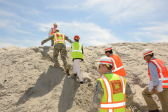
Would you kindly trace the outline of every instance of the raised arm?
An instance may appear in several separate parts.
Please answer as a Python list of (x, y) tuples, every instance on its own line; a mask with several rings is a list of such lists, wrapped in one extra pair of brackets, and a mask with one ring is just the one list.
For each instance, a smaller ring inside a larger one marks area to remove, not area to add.
[(65, 41), (66, 39), (69, 43), (73, 43), (72, 39), (71, 41), (65, 34)]
[(41, 40), (41, 45), (42, 45), (50, 40), (54, 40), (53, 39), (54, 36), (52, 35), (50, 36), (46, 39), (42, 41)]

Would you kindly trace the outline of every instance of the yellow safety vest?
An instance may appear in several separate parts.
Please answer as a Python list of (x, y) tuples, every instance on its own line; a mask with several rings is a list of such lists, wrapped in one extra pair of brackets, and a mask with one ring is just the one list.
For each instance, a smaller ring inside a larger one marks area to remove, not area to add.
[(101, 83), (102, 89), (103, 87), (104, 95), (102, 96), (99, 112), (125, 112), (126, 110), (126, 97), (125, 93), (126, 83), (125, 78), (116, 74), (112, 74), (114, 73), (110, 74), (105, 74), (100, 78), (96, 81), (100, 81)]
[(54, 40), (53, 38), (54, 44), (54, 45), (58, 43), (63, 43), (64, 45), (65, 41), (65, 36), (62, 34), (58, 32), (57, 32), (53, 34), (54, 36)]
[(78, 42), (74, 42), (73, 44), (72, 42), (72, 50), (71, 55), (73, 59), (78, 59), (76, 58), (83, 59), (82, 46), (83, 45)]

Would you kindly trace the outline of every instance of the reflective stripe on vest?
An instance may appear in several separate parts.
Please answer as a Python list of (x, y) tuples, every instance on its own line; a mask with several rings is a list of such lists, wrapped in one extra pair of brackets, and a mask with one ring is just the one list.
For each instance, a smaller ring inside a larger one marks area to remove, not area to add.
[(158, 68), (160, 71), (159, 75), (161, 76), (158, 78), (164, 78), (162, 70), (160, 66), (155, 60), (151, 60), (154, 64), (155, 62), (155, 64)]
[(118, 68), (114, 68), (116, 69), (111, 71), (114, 72), (115, 72), (125, 67), (123, 66), (122, 66)]
[(81, 52), (82, 54), (82, 50), (72, 50), (72, 52)]
[(81, 52), (82, 54), (82, 46), (79, 42), (79, 46), (78, 50), (75, 50), (74, 48), (74, 44), (72, 44), (72, 52)]
[[(102, 78), (106, 88), (108, 100), (108, 102), (112, 102), (112, 97), (111, 88), (109, 83), (106, 77), (103, 76)], [(100, 104), (100, 108), (103, 108), (102, 105), (108, 105), (106, 104)], [(109, 111), (107, 112), (113, 112), (113, 110), (109, 108), (108, 107)]]
[(114, 68), (115, 68), (116, 70), (117, 66), (114, 59), (112, 58)]
[(126, 72), (125, 72), (123, 64), (119, 56), (114, 54), (110, 56), (112, 58), (113, 64), (114, 68), (113, 66), (112, 72), (117, 74), (118, 75), (122, 76), (126, 76)]
[(102, 104), (99, 106), (102, 108), (109, 109), (113, 109), (121, 107), (124, 107), (125, 106), (125, 102), (119, 102), (121, 103), (116, 103)]
[[(168, 72), (166, 66), (164, 65), (164, 61), (163, 63), (160, 59), (152, 59), (152, 60), (147, 63), (149, 63), (150, 62), (154, 64), (154, 66), (155, 64), (157, 69), (159, 80), (163, 81), (162, 82), (163, 89), (164, 88), (168, 88)], [(148, 69), (150, 80), (152, 80), (151, 77), (150, 71), (149, 68)]]
[(162, 83), (163, 86), (168, 86), (168, 83)]
[[(112, 90), (110, 84), (108, 80), (105, 76), (102, 76), (102, 79), (105, 85), (107, 93), (107, 103), (101, 103), (100, 106), (101, 109), (109, 109), (109, 112), (113, 112), (113, 109), (121, 108), (125, 106), (125, 101), (117, 102), (118, 103), (114, 102), (113, 104), (112, 94)], [(125, 83), (123, 77), (120, 77), (120, 79), (122, 82), (123, 90), (124, 95), (125, 93)]]
[(65, 39), (65, 36), (63, 34), (56, 32), (58, 33), (54, 33), (54, 44), (60, 43), (64, 43)]
[(71, 57), (74, 59), (78, 59), (76, 58), (83, 59), (83, 53), (82, 48), (82, 44), (79, 43), (79, 42), (76, 42), (72, 43), (72, 48)]
[(168, 80), (168, 78), (161, 78), (159, 79), (163, 81)]
[(111, 88), (109, 83), (106, 77), (103, 76), (102, 78), (105, 84), (107, 90), (108, 98), (108, 102), (112, 102), (112, 97)]
[(122, 79), (123, 89), (123, 90), (124, 95), (126, 91), (126, 87), (125, 82), (123, 78), (124, 77), (120, 77), (121, 81)]

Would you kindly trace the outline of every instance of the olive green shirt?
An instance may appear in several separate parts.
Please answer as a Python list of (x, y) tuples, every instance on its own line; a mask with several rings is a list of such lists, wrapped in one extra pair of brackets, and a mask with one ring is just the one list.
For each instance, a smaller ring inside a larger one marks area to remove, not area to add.
[(93, 103), (92, 101), (93, 105), (92, 104), (91, 108), (90, 112), (98, 112), (99, 106), (100, 108), (101, 99), (104, 93), (103, 89), (101, 85), (101, 82), (99, 81), (97, 81), (93, 94)]

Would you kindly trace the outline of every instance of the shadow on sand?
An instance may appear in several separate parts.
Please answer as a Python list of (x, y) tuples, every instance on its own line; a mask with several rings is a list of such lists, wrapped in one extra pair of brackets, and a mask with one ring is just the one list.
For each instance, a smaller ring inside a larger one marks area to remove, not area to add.
[(78, 89), (80, 85), (80, 84), (73, 79), (69, 79), (66, 77), (64, 81), (64, 83), (62, 93), (60, 97), (60, 98), (58, 106), (58, 112), (65, 112), (72, 107), (74, 99), (75, 96)]
[(25, 103), (28, 99), (29, 101), (29, 98), (34, 97), (39, 97), (44, 95), (51, 91), (54, 87), (60, 83), (65, 75), (65, 74), (62, 68), (56, 68), (52, 66), (49, 66), (48, 70), (47, 71), (47, 72), (42, 73), (38, 79), (34, 87), (32, 87), (28, 88), (22, 96), (21, 96), (16, 104), (17, 105)]

